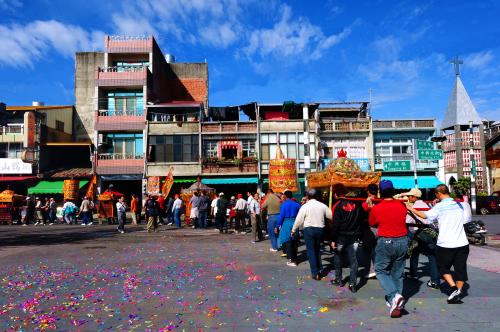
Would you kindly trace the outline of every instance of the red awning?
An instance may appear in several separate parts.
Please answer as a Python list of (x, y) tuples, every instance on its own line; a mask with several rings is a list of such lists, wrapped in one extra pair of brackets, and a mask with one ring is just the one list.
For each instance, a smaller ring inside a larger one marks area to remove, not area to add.
[(0, 177), (0, 181), (21, 181), (31, 179), (35, 179), (38, 177), (34, 176), (3, 176), (5, 177)]

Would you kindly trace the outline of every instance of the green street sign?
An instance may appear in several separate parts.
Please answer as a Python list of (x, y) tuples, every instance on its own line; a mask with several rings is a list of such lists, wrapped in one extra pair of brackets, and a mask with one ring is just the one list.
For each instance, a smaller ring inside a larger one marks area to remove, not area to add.
[(421, 150), (417, 150), (417, 156), (419, 160), (442, 160), (443, 158), (443, 152), (442, 150), (422, 149)]
[(472, 159), (472, 167), (471, 171), (473, 176), (475, 177), (477, 176), (476, 171), (476, 160), (474, 159)]
[(434, 149), (434, 143), (430, 141), (421, 140), (417, 140), (416, 143), (416, 149), (426, 149), (430, 150)]
[(403, 160), (399, 161), (384, 161), (383, 167), (385, 172), (386, 171), (410, 171), (411, 169), (411, 162), (408, 160)]

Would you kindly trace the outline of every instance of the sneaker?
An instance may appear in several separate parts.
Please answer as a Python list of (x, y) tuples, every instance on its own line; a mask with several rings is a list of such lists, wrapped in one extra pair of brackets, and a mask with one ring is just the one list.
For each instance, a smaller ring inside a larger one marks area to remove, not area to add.
[(254, 240), (250, 242), (253, 244), (256, 244), (256, 241)]
[(33, 225), (35, 226), (39, 225), (39, 222), (37, 222)]
[(433, 282), (429, 280), (427, 283), (427, 286), (430, 288), (434, 289), (438, 289), (440, 288), (438, 283)]
[(287, 254), (285, 253), (283, 253), (279, 256), (283, 257), (287, 257)]
[(54, 223), (49, 223), (49, 227), (51, 225), (54, 225)]
[(87, 224), (83, 223), (82, 222), (81, 226), (87, 226)]
[(296, 263), (290, 260), (288, 261), (287, 261), (286, 265), (292, 267), (296, 267), (297, 265)]
[(454, 304), (461, 303), (461, 290), (459, 289), (457, 289), (451, 293), (447, 300), (448, 303), (450, 304)]
[(372, 272), (368, 274), (368, 279), (376, 278), (376, 273), (374, 272)]
[(271, 248), (268, 250), (271, 252), (277, 252), (277, 249)]
[(174, 224), (171, 222), (166, 225), (168, 226), (172, 226)]
[(404, 302), (404, 298), (399, 294), (396, 294), (393, 299), (390, 310), (390, 317), (393, 318), (397, 318), (401, 317), (401, 312), (402, 306)]
[(391, 306), (391, 304), (388, 299), (387, 295), (384, 296), (386, 305), (389, 309)]
[(353, 293), (356, 293), (357, 291), (357, 285), (355, 284), (348, 284), (348, 286), (349, 290)]
[(344, 285), (344, 283), (342, 279), (340, 278), (336, 278), (330, 282), (332, 283), (332, 284), (339, 287), (343, 287)]
[(22, 224), (22, 226), (27, 226), (27, 224)]

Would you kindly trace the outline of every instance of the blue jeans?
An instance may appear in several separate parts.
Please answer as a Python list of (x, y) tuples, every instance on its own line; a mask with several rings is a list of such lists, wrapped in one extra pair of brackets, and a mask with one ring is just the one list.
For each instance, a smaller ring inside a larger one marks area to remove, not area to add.
[(180, 221), (181, 210), (180, 208), (176, 208), (174, 211), (174, 220), (176, 227), (180, 228), (181, 226), (181, 219)]
[(121, 231), (125, 231), (124, 227), (126, 218), (126, 213), (124, 212), (118, 212), (118, 230)]
[(357, 283), (358, 262), (357, 255), (358, 250), (359, 246), (359, 242), (352, 240), (339, 240), (336, 244), (337, 248), (336, 252), (334, 256), (335, 274), (335, 278), (338, 280), (342, 280), (342, 264), (341, 255), (346, 250), (349, 261), (350, 267), (350, 279), (349, 283), (353, 285)]
[(269, 236), (269, 238), (271, 242), (271, 247), (276, 250), (278, 249), (277, 240), (277, 238), (275, 232), (276, 223), (278, 219), (279, 215), (280, 214), (269, 214), (268, 217), (267, 232)]
[(199, 224), (198, 227), (201, 228), (206, 228), (207, 226), (207, 211), (199, 211), (199, 216), (198, 220)]
[(404, 268), (405, 268), (406, 256), (408, 245), (408, 239), (407, 235), (402, 237), (394, 238), (379, 237), (375, 251), (375, 269), (378, 280), (385, 293), (390, 304), (396, 294), (402, 294), (403, 290)]
[[(434, 254), (428, 253), (430, 254), (424, 254), (428, 259), (428, 263), (430, 278), (431, 281), (438, 284), (440, 283), (440, 277), (436, 258)], [(417, 274), (419, 259), (419, 248), (417, 247), (413, 252), (410, 258), (410, 273), (416, 276)]]
[(82, 224), (88, 225), (92, 223), (91, 214), (91, 212), (89, 211), (85, 211), (83, 212), (82, 213), (83, 217)]
[(321, 260), (321, 256), (320, 252), (323, 233), (323, 228), (315, 227), (305, 227), (304, 230), (304, 239), (305, 241), (307, 254), (310, 266), (311, 274), (313, 277), (317, 275), (321, 272), (322, 268)]

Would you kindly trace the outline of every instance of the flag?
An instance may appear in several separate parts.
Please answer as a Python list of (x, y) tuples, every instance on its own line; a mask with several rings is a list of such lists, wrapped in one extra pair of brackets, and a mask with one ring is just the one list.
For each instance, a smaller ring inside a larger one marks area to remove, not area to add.
[(89, 198), (94, 198), (95, 191), (96, 187), (97, 179), (96, 180), (96, 175), (94, 174), (89, 184), (88, 191), (87, 189), (86, 196)]
[(166, 177), (161, 189), (162, 193), (164, 196), (168, 196), (169, 193), (172, 187), (174, 182), (173, 171), (173, 167), (171, 167)]

